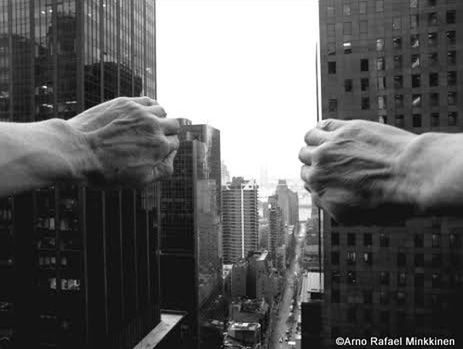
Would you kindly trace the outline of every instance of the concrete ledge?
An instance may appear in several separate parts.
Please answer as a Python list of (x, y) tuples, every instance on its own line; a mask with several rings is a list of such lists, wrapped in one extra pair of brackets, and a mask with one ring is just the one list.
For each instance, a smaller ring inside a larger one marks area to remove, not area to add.
[(161, 313), (161, 322), (133, 348), (136, 349), (151, 349), (155, 348), (168, 334), (184, 317), (186, 315), (179, 314), (165, 313)]

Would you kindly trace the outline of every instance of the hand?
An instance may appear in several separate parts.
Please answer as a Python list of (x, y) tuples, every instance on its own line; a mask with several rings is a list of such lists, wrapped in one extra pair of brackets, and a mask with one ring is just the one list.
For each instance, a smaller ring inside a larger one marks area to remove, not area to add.
[(409, 213), (404, 207), (410, 208), (414, 204), (410, 194), (417, 188), (410, 188), (414, 184), (404, 180), (406, 176), (406, 166), (402, 166), (404, 158), (410, 154), (410, 150), (418, 136), (412, 133), (390, 126), (372, 122), (360, 120), (349, 121), (329, 119), (318, 124), (316, 128), (309, 131), (305, 137), (306, 146), (300, 151), (299, 158), (305, 164), (301, 171), (301, 176), (305, 183), (305, 188), (311, 192), (314, 203), (325, 210), (338, 222), (349, 223), (384, 220), (393, 215)]
[(88, 160), (82, 175), (89, 185), (102, 188), (111, 187), (134, 187), (141, 188), (157, 180), (171, 175), (173, 171), (173, 163), (179, 144), (178, 136), (179, 126), (177, 121), (173, 119), (165, 119), (166, 114), (156, 101), (146, 97), (129, 98), (125, 97), (119, 97), (91, 108), (67, 121), (81, 136), (88, 145)]

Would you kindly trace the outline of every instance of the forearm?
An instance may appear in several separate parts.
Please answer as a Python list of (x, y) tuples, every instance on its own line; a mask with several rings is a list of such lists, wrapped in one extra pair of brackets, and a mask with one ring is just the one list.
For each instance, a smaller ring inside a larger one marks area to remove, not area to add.
[(415, 141), (410, 145), (398, 159), (400, 179), (400, 201), (412, 201), (420, 213), (431, 214), (452, 214), (459, 211), (463, 213), (463, 134), (430, 133), (426, 133), (417, 137)]
[(83, 138), (66, 121), (58, 119), (52, 119), (44, 121), (31, 123), (0, 123), (0, 169), (3, 179), (0, 183), (0, 198), (9, 195), (31, 189), (50, 185), (58, 181), (78, 181), (83, 180), (83, 171), (86, 167), (88, 162), (88, 152)]

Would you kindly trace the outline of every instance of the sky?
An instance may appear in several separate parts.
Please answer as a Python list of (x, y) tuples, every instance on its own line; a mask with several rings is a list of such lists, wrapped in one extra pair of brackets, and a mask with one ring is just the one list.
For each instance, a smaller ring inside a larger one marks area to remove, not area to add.
[(157, 0), (157, 63), (158, 101), (166, 110), (169, 117), (180, 117), (190, 119), (194, 124), (207, 123), (221, 131), (221, 155), (232, 176), (242, 176), (259, 180), (261, 169), (266, 168), (270, 178), (299, 178), (301, 164), (298, 160), (298, 153), (303, 144), (304, 133), (316, 125), (315, 74), (315, 49), (318, 38), (318, 0)]

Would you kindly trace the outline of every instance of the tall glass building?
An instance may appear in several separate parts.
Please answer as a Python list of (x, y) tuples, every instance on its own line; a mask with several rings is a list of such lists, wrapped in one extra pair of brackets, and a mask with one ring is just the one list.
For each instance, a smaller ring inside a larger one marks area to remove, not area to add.
[[(0, 342), (10, 348), (133, 348), (160, 320), (157, 241), (156, 194), (154, 187), (141, 192), (129, 190), (103, 192), (75, 186), (56, 185), (0, 200)], [(0, 0), (0, 120), (17, 122), (36, 121), (52, 118), (68, 119), (89, 107), (117, 96), (155, 96), (155, 13), (154, 0)]]
[[(362, 119), (384, 123), (417, 133), (433, 131), (461, 132), (463, 128), (463, 45), (463, 2), (456, 0), (379, 0), (373, 1), (328, 0), (319, 2), (320, 18), (320, 47), (322, 106), (323, 118)], [(461, 293), (463, 286), (463, 253), (462, 244), (463, 220), (457, 217), (415, 217), (406, 221), (390, 218), (382, 225), (365, 224), (358, 226), (345, 226), (325, 218), (323, 225), (324, 286), (325, 296), (322, 314), (324, 344), (328, 347), (336, 347), (334, 340), (338, 337), (368, 338), (372, 336), (428, 336), (442, 338), (455, 338), (461, 335), (456, 320), (463, 308)], [(386, 218), (387, 210), (381, 213)]]

